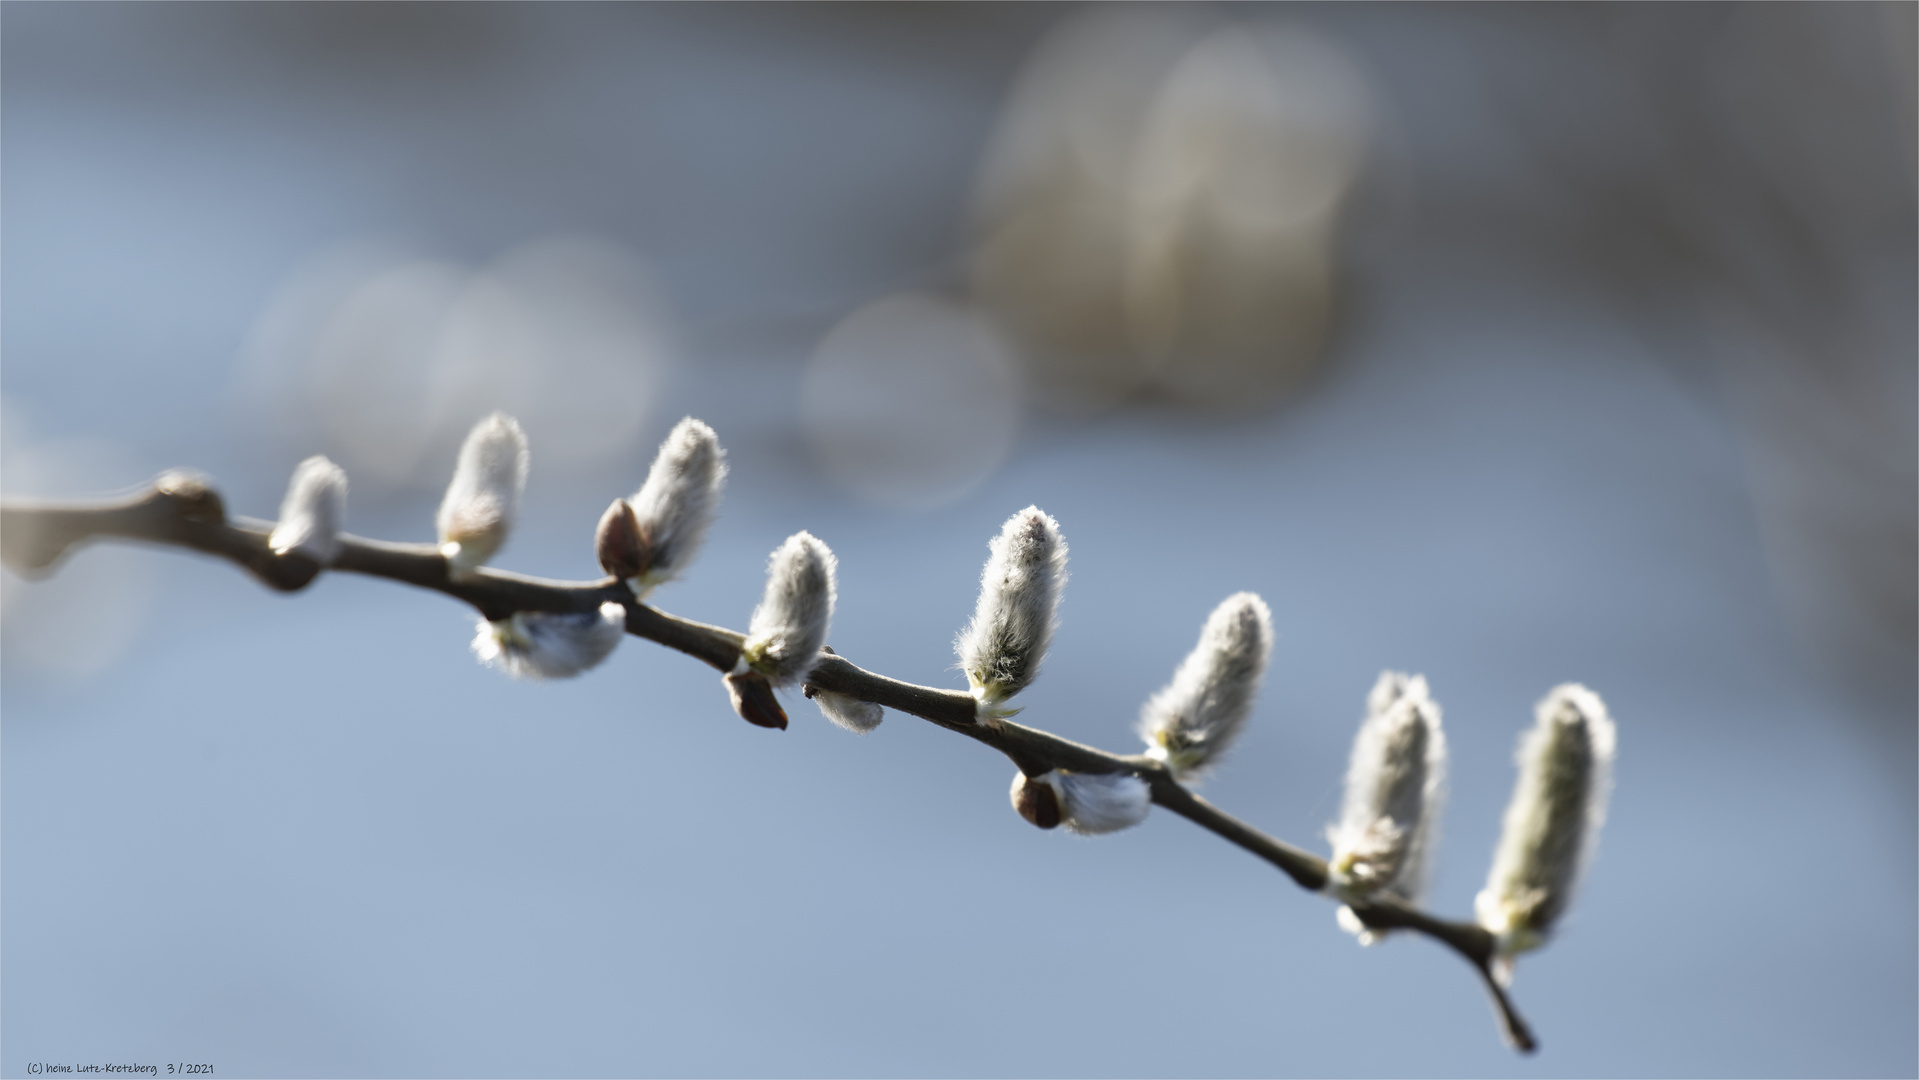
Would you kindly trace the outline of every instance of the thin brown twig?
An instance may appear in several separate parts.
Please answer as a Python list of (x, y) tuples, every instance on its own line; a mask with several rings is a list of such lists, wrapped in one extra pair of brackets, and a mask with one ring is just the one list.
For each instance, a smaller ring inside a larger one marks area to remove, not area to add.
[[(0, 504), (0, 560), (23, 577), (50, 574), (73, 547), (103, 537), (184, 547), (233, 561), (276, 590), (297, 592), (326, 568), (380, 577), (447, 594), (476, 608), (485, 618), (499, 620), (521, 611), (592, 612), (611, 599), (626, 607), (626, 632), (698, 658), (721, 673), (734, 669), (744, 638), (739, 632), (678, 617), (641, 603), (615, 578), (579, 583), (539, 579), (484, 567), (456, 580), (435, 545), (384, 542), (343, 534), (329, 567), (299, 554), (276, 555), (267, 544), (273, 523), (227, 516), (219, 494), (199, 474), (174, 470), (138, 492), (117, 499), (67, 503), (16, 501)], [(1324, 892), (1329, 877), (1325, 860), (1264, 833), (1217, 808), (1175, 780), (1167, 766), (1149, 757), (1113, 755), (1007, 720), (977, 721), (975, 698), (962, 692), (915, 685), (864, 670), (828, 648), (806, 680), (808, 687), (828, 690), (913, 715), (999, 750), (1030, 776), (1057, 768), (1086, 774), (1131, 773), (1149, 784), (1153, 802), (1271, 863), (1307, 891)], [(1538, 1043), (1493, 974), (1493, 936), (1474, 923), (1442, 920), (1389, 897), (1349, 905), (1368, 927), (1417, 931), (1447, 946), (1473, 966), (1488, 990), (1505, 1040), (1521, 1052), (1535, 1051)]]

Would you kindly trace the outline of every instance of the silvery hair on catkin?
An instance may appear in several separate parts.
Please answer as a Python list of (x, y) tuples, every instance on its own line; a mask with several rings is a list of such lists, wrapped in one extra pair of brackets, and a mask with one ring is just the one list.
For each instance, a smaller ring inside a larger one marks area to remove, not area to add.
[(1031, 823), (1046, 830), (1060, 825), (1079, 835), (1100, 835), (1128, 828), (1144, 821), (1151, 807), (1151, 787), (1138, 776), (1125, 773), (1081, 773), (1054, 768), (1038, 775), (1016, 774), (1009, 795), (1016, 810)]
[(648, 588), (677, 578), (693, 561), (717, 512), (726, 475), (725, 453), (711, 427), (699, 420), (689, 416), (679, 421), (662, 444), (643, 485), (630, 499), (645, 545), (645, 566), (640, 576), (642, 586)]
[(461, 446), (455, 471), (437, 515), (437, 527), (441, 544), (456, 577), (484, 564), (504, 542), (513, 525), (531, 461), (526, 439), (517, 421), (503, 412), (495, 412), (475, 425)]
[(1011, 516), (990, 543), (975, 615), (954, 643), (961, 667), (982, 702), (998, 703), (1020, 692), (1035, 680), (1055, 629), (1056, 611), (1066, 577), (1068, 549), (1056, 521), (1033, 505)]
[(1273, 641), (1270, 610), (1260, 597), (1247, 591), (1226, 598), (1208, 617), (1195, 648), (1181, 663), (1170, 682), (1143, 706), (1139, 729), (1149, 755), (1168, 763), (1180, 781), (1197, 779), (1218, 762), (1242, 729), (1260, 689)]
[(269, 547), (276, 554), (298, 553), (324, 565), (330, 563), (338, 552), (338, 536), (343, 526), (348, 483), (345, 471), (325, 457), (316, 455), (301, 462), (293, 473), (281, 507), (279, 519), (268, 540)]
[(552, 612), (520, 612), (499, 621), (480, 620), (472, 648), (479, 660), (517, 678), (541, 680), (573, 677), (602, 663), (619, 645), (625, 633), (625, 608), (617, 602), (607, 601), (596, 611), (560, 613)]
[(1439, 706), (1430, 699), (1424, 677), (1384, 671), (1368, 699), (1369, 714), (1354, 739), (1339, 822), (1328, 831), (1334, 854), (1329, 866), (1333, 894), (1358, 901), (1383, 892), (1414, 903), (1421, 898), (1443, 804), (1448, 755)]
[(857, 734), (868, 734), (878, 727), (884, 718), (884, 709), (877, 704), (834, 692), (816, 688), (809, 688), (809, 692), (822, 714), (835, 725)]
[(1594, 851), (1605, 816), (1616, 746), (1616, 728), (1599, 696), (1579, 684), (1564, 684), (1553, 689), (1536, 707), (1536, 724), (1522, 736), (1517, 756), (1519, 775), (1504, 821), (1487, 884), (1474, 902), (1480, 924), (1497, 936), (1501, 953), (1512, 955), (1541, 945), (1570, 905)]
[(824, 543), (803, 530), (788, 538), (771, 556), (763, 599), (753, 612), (743, 653), (748, 664), (776, 686), (787, 686), (804, 678), (818, 662), (820, 650), (827, 642), (835, 602), (836, 584), (836, 558)]
[(1070, 831), (1084, 835), (1098, 835), (1113, 832), (1139, 824), (1146, 819), (1151, 803), (1150, 788), (1144, 780), (1129, 774), (1093, 774), (1054, 770), (1063, 794), (1062, 824)]

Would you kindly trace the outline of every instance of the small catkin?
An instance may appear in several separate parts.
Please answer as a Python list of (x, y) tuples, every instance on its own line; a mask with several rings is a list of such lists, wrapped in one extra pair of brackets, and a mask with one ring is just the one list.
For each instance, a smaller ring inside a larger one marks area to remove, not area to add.
[(279, 519), (269, 538), (269, 547), (276, 555), (299, 554), (326, 565), (338, 554), (339, 536), (344, 521), (347, 481), (345, 471), (324, 456), (313, 456), (302, 461), (293, 473), (281, 507)]
[(1013, 514), (990, 543), (975, 615), (956, 641), (954, 649), (985, 717), (1011, 715), (1002, 703), (1024, 689), (1037, 677), (1055, 626), (1057, 608), (1066, 577), (1067, 547), (1056, 521), (1035, 506)]
[(1519, 776), (1503, 825), (1486, 888), (1477, 895), (1475, 906), (1479, 924), (1496, 936), (1500, 954), (1508, 958), (1542, 945), (1571, 904), (1581, 877), (1593, 854), (1606, 811), (1616, 747), (1616, 728), (1599, 696), (1575, 683), (1555, 687), (1536, 707), (1536, 725), (1522, 736), (1517, 756)]
[(520, 612), (499, 621), (480, 620), (472, 648), (479, 660), (517, 678), (541, 680), (573, 677), (600, 664), (618, 647), (625, 633), (625, 609), (617, 602), (608, 601), (592, 612)]
[(775, 686), (784, 687), (802, 680), (818, 662), (821, 648), (827, 643), (836, 595), (836, 558), (826, 545), (805, 531), (790, 536), (771, 556), (763, 599), (752, 615), (742, 653), (747, 663)]
[(1144, 780), (1129, 774), (1092, 774), (1054, 770), (1063, 793), (1062, 823), (1068, 830), (1085, 835), (1097, 835), (1121, 830), (1141, 823), (1147, 818), (1151, 802), (1150, 788)]
[(1124, 829), (1142, 823), (1150, 811), (1151, 791), (1147, 782), (1127, 773), (1094, 774), (1055, 769), (1036, 776), (1016, 775), (1009, 795), (1014, 808), (1030, 822), (1043, 829), (1061, 825), (1080, 835), (1099, 835)]
[(1222, 758), (1245, 724), (1257, 696), (1270, 655), (1273, 638), (1270, 609), (1253, 593), (1243, 592), (1227, 598), (1208, 616), (1195, 649), (1184, 659), (1170, 682), (1143, 706), (1139, 728), (1149, 756), (1167, 763), (1181, 782), (1197, 781)]
[(718, 511), (727, 470), (724, 451), (710, 426), (689, 416), (676, 425), (661, 446), (642, 487), (629, 499), (642, 542), (638, 571), (630, 578), (635, 592), (642, 596), (653, 588), (679, 577), (695, 558)]
[[(1430, 700), (1424, 678), (1385, 671), (1368, 699), (1370, 713), (1356, 736), (1351, 755), (1340, 819), (1328, 832), (1333, 848), (1327, 891), (1353, 903), (1384, 894), (1415, 903), (1423, 892), (1444, 798), (1447, 752), (1439, 706)], [(1370, 944), (1379, 937), (1342, 908), (1341, 924), (1359, 934), (1362, 943)]]
[(438, 512), (437, 523), (440, 542), (452, 576), (466, 576), (487, 562), (505, 541), (516, 518), (519, 500), (525, 485), (530, 461), (526, 438), (516, 420), (497, 411), (474, 426), (461, 447), (454, 475)]
[(857, 734), (867, 734), (877, 728), (884, 718), (884, 710), (880, 705), (838, 693), (810, 687), (810, 695), (824, 716), (839, 727)]

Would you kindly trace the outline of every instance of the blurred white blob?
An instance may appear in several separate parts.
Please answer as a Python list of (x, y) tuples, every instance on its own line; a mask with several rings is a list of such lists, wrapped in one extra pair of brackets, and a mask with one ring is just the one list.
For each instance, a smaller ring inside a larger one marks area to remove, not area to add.
[(1355, 178), (1371, 126), (1369, 96), (1363, 77), (1330, 43), (1297, 29), (1228, 27), (1211, 34), (1185, 53), (1169, 73), (1146, 116), (1134, 154), (1131, 193), (1142, 226), (1152, 227), (1197, 199), (1234, 227), (1262, 232), (1325, 228)]
[(1228, 28), (1199, 43), (1176, 65), (1144, 122), (1133, 168), (1128, 234), (1126, 310), (1134, 347), (1149, 360), (1159, 385), (1181, 399), (1220, 409), (1269, 400), (1312, 370), (1331, 319), (1333, 238), (1339, 209), (1357, 173), (1369, 127), (1365, 82), (1330, 45), (1298, 31), (1250, 31)]
[(301, 462), (296, 468), (283, 501), (276, 526), (269, 537), (268, 545), (275, 554), (298, 552), (323, 564), (331, 564), (340, 547), (339, 534), (344, 520), (348, 481), (344, 471), (323, 456), (316, 455)]
[(975, 291), (1013, 333), (1037, 400), (1052, 408), (1076, 411), (1103, 408), (1149, 388), (1202, 407), (1240, 409), (1270, 401), (1312, 370), (1331, 319), (1335, 228), (1371, 137), (1371, 98), (1365, 78), (1335, 46), (1300, 29), (1230, 26), (1206, 32), (1186, 11), (1127, 6), (1068, 20), (1029, 62), (1002, 121), (980, 183)]
[(501, 407), (536, 429), (543, 461), (562, 467), (608, 458), (635, 444), (668, 357), (664, 306), (648, 273), (633, 257), (606, 243), (576, 236), (540, 240), (510, 251), (473, 278), (457, 300), (441, 339), (432, 392), (430, 420), (436, 426), (459, 426), (479, 411)]
[(604, 240), (553, 236), (515, 248), (478, 270), (457, 263), (417, 257), (375, 242), (346, 245), (320, 253), (289, 277), (262, 312), (249, 337), (242, 360), (242, 408), (270, 434), (301, 450), (321, 449), (353, 474), (356, 484), (386, 489), (432, 486), (474, 416), (499, 409), (517, 416), (540, 446), (543, 466), (562, 470), (623, 456), (635, 445), (670, 352), (668, 320), (650, 273), (634, 257)]
[(1111, 406), (1137, 390), (1150, 372), (1131, 344), (1124, 302), (1128, 192), (1140, 125), (1165, 74), (1203, 30), (1203, 25), (1181, 7), (1099, 7), (1064, 21), (1030, 56), (1005, 107), (983, 163), (977, 194), (978, 241), (972, 278), (975, 295), (995, 313), (1017, 342), (1030, 394), (1048, 408), (1083, 412)]
[(512, 533), (530, 467), (530, 452), (524, 432), (514, 418), (496, 411), (475, 424), (461, 446), (456, 467), (436, 517), (437, 533), (450, 577), (468, 577), (498, 551)]
[[(9, 572), (0, 572), (0, 646), (9, 674), (66, 680), (82, 679), (111, 667), (142, 635), (154, 602), (155, 561), (168, 559), (170, 554), (113, 542), (80, 546), (66, 557), (50, 577), (28, 582)], [(20, 410), (12, 402), (0, 402), (0, 490), (10, 497), (33, 496), (63, 499), (124, 489), (142, 478), (139, 468), (120, 450), (99, 440), (36, 440)]]
[(1008, 455), (1019, 427), (1020, 391), (1012, 360), (990, 323), (964, 305), (931, 295), (901, 294), (868, 304), (841, 321), (821, 342), (807, 370), (800, 395), (804, 434), (819, 463), (837, 480), (859, 496), (879, 504), (910, 508), (932, 507), (957, 498), (987, 478)]

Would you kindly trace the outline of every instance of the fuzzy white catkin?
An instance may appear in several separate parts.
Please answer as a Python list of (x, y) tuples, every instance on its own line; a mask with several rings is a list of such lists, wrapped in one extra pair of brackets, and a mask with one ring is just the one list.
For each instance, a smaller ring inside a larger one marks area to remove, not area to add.
[(884, 710), (880, 705), (830, 691), (813, 689), (813, 699), (824, 716), (839, 727), (858, 734), (868, 734), (879, 726), (884, 717)]
[(269, 547), (277, 555), (296, 553), (328, 565), (338, 553), (338, 536), (343, 524), (348, 483), (345, 471), (325, 457), (316, 455), (301, 462), (294, 471), (281, 507), (278, 521), (268, 540)]
[(818, 662), (820, 649), (827, 643), (836, 595), (836, 558), (827, 546), (804, 530), (788, 538), (771, 556), (763, 599), (753, 612), (742, 652), (747, 663), (776, 686), (788, 686), (804, 678)]
[(1025, 688), (1036, 678), (1054, 631), (1057, 607), (1066, 578), (1067, 548), (1056, 521), (1035, 506), (1014, 514), (991, 541), (975, 615), (956, 640), (955, 649), (972, 690), (986, 715), (1008, 715), (1000, 704)]
[(1575, 683), (1555, 687), (1536, 707), (1536, 725), (1522, 736), (1517, 757), (1519, 775), (1485, 889), (1475, 899), (1479, 924), (1496, 936), (1499, 952), (1508, 957), (1540, 946), (1570, 905), (1583, 872), (1593, 854), (1606, 811), (1616, 747), (1616, 728), (1599, 696)]
[(1258, 595), (1246, 591), (1227, 598), (1208, 617), (1194, 650), (1183, 660), (1170, 683), (1155, 694), (1142, 708), (1139, 732), (1147, 744), (1147, 755), (1167, 763), (1181, 782), (1195, 781), (1220, 760), (1243, 727), (1259, 691), (1272, 646), (1273, 636), (1270, 610)]
[(634, 582), (635, 591), (640, 594), (680, 576), (694, 559), (717, 512), (726, 473), (725, 453), (712, 429), (700, 420), (688, 416), (680, 421), (662, 444), (642, 487), (629, 499), (644, 539), (646, 567)]
[(611, 600), (592, 612), (557, 613), (543, 612), (519, 612), (502, 621), (481, 620), (471, 649), (482, 662), (521, 679), (552, 679), (572, 677), (594, 667), (606, 659), (620, 643), (625, 633), (625, 608)]
[(461, 447), (455, 472), (437, 515), (437, 526), (441, 545), (452, 576), (464, 576), (488, 561), (505, 541), (513, 525), (527, 476), (530, 461), (526, 438), (516, 420), (497, 411), (475, 425)]
[(1416, 690), (1422, 696), (1426, 696), (1427, 690), (1423, 676), (1415, 676), (1389, 670), (1382, 673), (1367, 698), (1367, 715), (1371, 717), (1383, 714), (1399, 699)]
[[(1384, 672), (1368, 699), (1370, 715), (1361, 725), (1352, 749), (1340, 819), (1328, 832), (1334, 853), (1329, 865), (1329, 892), (1352, 902), (1383, 893), (1416, 902), (1422, 894), (1444, 799), (1447, 750), (1439, 706), (1430, 699), (1424, 677)], [(1378, 935), (1360, 926), (1361, 942), (1370, 944)], [(1340, 923), (1352, 930), (1359, 920), (1342, 918)]]
[[(1098, 835), (1121, 830), (1141, 823), (1147, 818), (1151, 803), (1150, 786), (1138, 777), (1128, 774), (1087, 774), (1055, 769), (1025, 782), (1042, 783), (1052, 788), (1057, 798), (1060, 811), (1060, 824), (1070, 831), (1083, 835)], [(1014, 788), (1016, 794), (1022, 778), (1016, 776)]]

